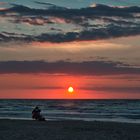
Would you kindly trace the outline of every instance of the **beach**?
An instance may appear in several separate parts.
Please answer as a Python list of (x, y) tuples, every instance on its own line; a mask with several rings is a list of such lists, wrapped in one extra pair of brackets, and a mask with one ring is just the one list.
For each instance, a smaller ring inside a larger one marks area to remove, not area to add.
[(0, 140), (140, 140), (140, 124), (129, 123), (109, 122), (94, 121), (90, 122), (84, 121), (72, 121), (68, 120), (62, 121), (48, 121), (42, 122), (31, 120), (2, 120), (1, 118), (0, 123)]

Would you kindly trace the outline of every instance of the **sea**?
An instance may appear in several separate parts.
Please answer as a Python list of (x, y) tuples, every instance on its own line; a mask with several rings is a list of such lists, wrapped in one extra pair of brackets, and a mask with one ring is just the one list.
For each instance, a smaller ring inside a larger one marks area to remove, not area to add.
[(31, 120), (32, 118), (32, 111), (36, 105), (37, 106), (41, 109), (41, 113), (48, 121), (55, 120), (73, 120), (94, 121), (108, 121), (123, 122), (136, 123), (140, 123), (140, 100), (28, 100), (13, 100), (1, 99), (0, 102), (0, 119), (14, 119)]

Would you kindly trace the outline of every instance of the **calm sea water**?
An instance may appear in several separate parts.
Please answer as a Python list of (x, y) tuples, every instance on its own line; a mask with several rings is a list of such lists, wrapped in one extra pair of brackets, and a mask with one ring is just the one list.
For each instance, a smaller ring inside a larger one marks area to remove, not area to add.
[(79, 120), (92, 121), (96, 120), (109, 121), (130, 122), (133, 122), (140, 123), (140, 100), (0, 100), (0, 118), (17, 119), (32, 119), (31, 116), (32, 109), (37, 105), (40, 107), (42, 111), (42, 115), (48, 120)]

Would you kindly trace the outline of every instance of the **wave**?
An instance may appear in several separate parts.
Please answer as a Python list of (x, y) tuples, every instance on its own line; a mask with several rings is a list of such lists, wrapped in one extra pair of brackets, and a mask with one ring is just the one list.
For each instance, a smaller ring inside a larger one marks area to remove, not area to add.
[(31, 113), (33, 108), (37, 105), (41, 108), (42, 112), (42, 115), (46, 117), (49, 120), (82, 120), (86, 121), (103, 120), (109, 121), (132, 122), (140, 122), (140, 100), (0, 100), (0, 118), (4, 118), (27, 119), (31, 119)]

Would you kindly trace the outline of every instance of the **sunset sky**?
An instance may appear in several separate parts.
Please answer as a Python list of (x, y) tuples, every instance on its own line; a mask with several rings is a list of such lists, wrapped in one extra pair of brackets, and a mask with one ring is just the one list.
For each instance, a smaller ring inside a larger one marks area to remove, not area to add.
[[(0, 98), (10, 98), (59, 99), (129, 99), (140, 99), (140, 0), (66, 0), (0, 0)], [(71, 95), (67, 90), (70, 85), (74, 88), (74, 92)]]

